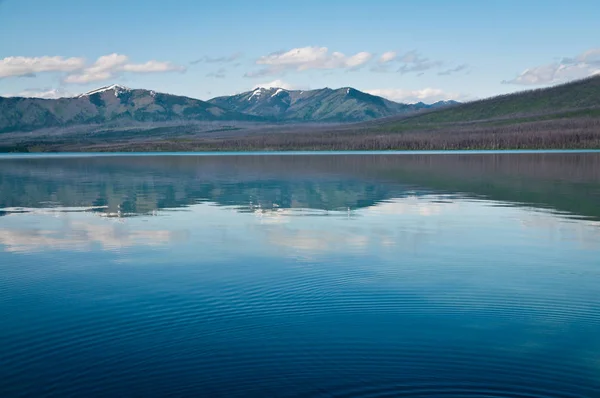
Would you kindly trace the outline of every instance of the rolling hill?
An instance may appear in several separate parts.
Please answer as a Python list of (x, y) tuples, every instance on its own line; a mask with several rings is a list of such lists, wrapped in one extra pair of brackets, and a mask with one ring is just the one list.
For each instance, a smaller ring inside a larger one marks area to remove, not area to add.
[(474, 123), (501, 122), (510, 124), (529, 121), (557, 119), (581, 116), (600, 116), (600, 75), (589, 78), (547, 88), (526, 91), (509, 94), (456, 105), (447, 108), (408, 117), (391, 118), (381, 121), (380, 125), (391, 129), (414, 125), (432, 125), (454, 123)]

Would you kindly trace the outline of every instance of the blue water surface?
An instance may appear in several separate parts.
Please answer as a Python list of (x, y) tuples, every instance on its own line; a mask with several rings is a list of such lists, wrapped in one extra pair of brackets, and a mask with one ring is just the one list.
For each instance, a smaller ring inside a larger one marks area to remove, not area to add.
[(503, 153), (469, 153), (344, 154), (315, 156), (300, 154), (201, 156), (192, 155), (1, 157), (0, 170), (0, 396), (100, 396), (435, 397), (600, 397), (600, 154), (587, 152)]

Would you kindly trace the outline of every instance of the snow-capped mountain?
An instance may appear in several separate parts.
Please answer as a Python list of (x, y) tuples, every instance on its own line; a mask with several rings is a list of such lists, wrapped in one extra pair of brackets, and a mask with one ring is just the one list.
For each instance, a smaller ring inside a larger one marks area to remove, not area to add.
[(259, 117), (238, 113), (201, 100), (156, 92), (151, 90), (133, 89), (115, 84), (93, 90), (75, 97), (51, 99), (15, 97), (4, 98), (0, 97), (0, 132), (15, 131), (31, 131), (39, 128), (64, 127), (74, 125), (97, 124), (125, 125), (137, 122), (176, 122), (199, 121), (259, 121), (264, 120)]
[(91, 95), (105, 92), (110, 91), (117, 97), (122, 93), (125, 92), (130, 92), (131, 90), (130, 88), (116, 84), (113, 84), (113, 85), (101, 87), (97, 89), (84, 93), (79, 95), (78, 98), (86, 97)]
[(15, 97), (5, 98), (0, 97), (0, 131), (27, 131), (41, 128), (91, 124), (124, 124), (138, 122), (233, 121), (308, 122), (355, 122), (408, 113), (430, 108), (449, 105), (447, 103), (427, 104), (401, 104), (348, 87), (337, 89), (326, 88), (317, 90), (289, 90), (281, 88), (259, 88), (233, 96), (220, 97), (205, 101), (143, 89), (133, 89), (116, 83), (92, 90), (77, 96), (53, 99)]
[(401, 104), (348, 87), (337, 89), (326, 88), (315, 90), (288, 90), (281, 88), (269, 88), (259, 87), (254, 90), (231, 96), (212, 98), (209, 102), (230, 110), (273, 119), (290, 121), (333, 122), (346, 122), (361, 121), (412, 112), (431, 107), (425, 104)]

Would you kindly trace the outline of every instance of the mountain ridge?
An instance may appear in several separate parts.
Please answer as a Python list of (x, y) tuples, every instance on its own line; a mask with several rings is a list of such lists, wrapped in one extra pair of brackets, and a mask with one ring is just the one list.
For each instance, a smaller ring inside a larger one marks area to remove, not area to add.
[(288, 90), (281, 88), (260, 88), (232, 96), (217, 97), (207, 101), (145, 89), (135, 89), (113, 83), (72, 97), (52, 99), (24, 97), (0, 97), (0, 132), (33, 131), (37, 129), (83, 125), (103, 125), (110, 127), (149, 122), (183, 123), (201, 121), (219, 121), (289, 123), (311, 122), (326, 123), (344, 123), (364, 121), (403, 114), (408, 114), (425, 109), (432, 109), (439, 105), (413, 104), (401, 104), (348, 87), (336, 89), (327, 88), (314, 90)]
[(51, 127), (65, 127), (90, 124), (123, 125), (139, 122), (179, 122), (202, 121), (264, 121), (263, 118), (228, 110), (202, 100), (162, 93), (144, 89), (130, 89), (116, 84), (99, 88), (78, 96), (54, 99), (15, 97), (0, 97), (0, 132), (27, 131)]
[(398, 103), (382, 97), (366, 93), (351, 87), (345, 87), (334, 89), (328, 87), (320, 89), (308, 90), (291, 90), (278, 87), (258, 87), (253, 90), (229, 96), (219, 96), (207, 101), (227, 109), (256, 116), (275, 118), (279, 120), (288, 121), (353, 122), (363, 121), (401, 114), (405, 114), (448, 105), (447, 103), (439, 102), (429, 105), (420, 102), (413, 104)]
[(551, 118), (556, 115), (577, 111), (582, 116), (588, 115), (595, 116), (600, 108), (600, 74), (590, 77), (547, 87), (510, 93), (463, 103), (443, 109), (434, 110), (404, 117), (390, 118), (386, 120), (390, 128), (394, 128), (409, 124), (434, 125), (444, 123), (475, 123), (490, 122), (496, 120), (510, 119), (511, 122), (534, 118)]

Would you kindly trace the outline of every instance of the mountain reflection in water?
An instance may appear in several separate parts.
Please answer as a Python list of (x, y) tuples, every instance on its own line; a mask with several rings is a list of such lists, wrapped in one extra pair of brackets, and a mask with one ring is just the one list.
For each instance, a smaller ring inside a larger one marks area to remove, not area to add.
[(600, 199), (600, 153), (500, 154), (463, 155), (327, 155), (201, 156), (143, 156), (0, 159), (0, 211), (16, 207), (97, 207), (95, 211), (111, 215), (130, 216), (151, 213), (156, 210), (184, 207), (201, 202), (211, 202), (221, 206), (235, 206), (244, 211), (278, 208), (296, 208), (326, 210), (360, 209), (390, 199), (438, 193), (506, 202), (512, 205), (537, 206), (597, 219), (600, 215), (598, 203)]

